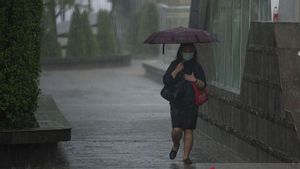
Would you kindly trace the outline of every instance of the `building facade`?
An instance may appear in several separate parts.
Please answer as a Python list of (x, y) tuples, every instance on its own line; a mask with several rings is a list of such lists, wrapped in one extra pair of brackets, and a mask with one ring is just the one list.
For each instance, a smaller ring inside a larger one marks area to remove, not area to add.
[(241, 80), (241, 76), (243, 69), (247, 43), (249, 30), (251, 21), (271, 21), (271, 0), (209, 0), (211, 1), (202, 0), (192, 3), (192, 7), (195, 11), (200, 8), (199, 13), (191, 13), (191, 18), (195, 23), (191, 23), (192, 27), (205, 29), (211, 33), (217, 38), (218, 42), (213, 45), (213, 56), (215, 67), (214, 77), (209, 80), (214, 84), (232, 91), (239, 91)]
[(193, 0), (190, 18), (190, 27), (206, 29), (219, 40), (213, 44), (203, 44), (197, 45), (200, 63), (202, 64), (208, 80), (209, 101), (200, 107), (199, 114), (198, 129), (249, 158), (254, 162), (300, 162), (300, 109), (299, 105), (300, 97), (300, 73), (299, 69), (300, 59), (298, 55), (300, 43), (300, 23), (271, 23), (271, 2), (266, 0)]

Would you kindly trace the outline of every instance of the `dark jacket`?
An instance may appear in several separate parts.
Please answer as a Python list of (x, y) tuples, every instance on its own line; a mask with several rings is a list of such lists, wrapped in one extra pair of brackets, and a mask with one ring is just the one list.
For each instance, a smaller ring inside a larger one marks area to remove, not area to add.
[(172, 61), (165, 73), (163, 77), (163, 82), (165, 86), (173, 86), (177, 84), (181, 84), (179, 88), (180, 92), (179, 97), (174, 101), (172, 101), (176, 104), (181, 105), (187, 105), (194, 104), (195, 95), (192, 87), (191, 82), (186, 81), (184, 78), (184, 74), (192, 74), (193, 71), (195, 76), (198, 80), (202, 80), (205, 84), (204, 89), (206, 86), (206, 78), (203, 70), (201, 65), (197, 62), (193, 61), (188, 61), (184, 62), (184, 69), (180, 72), (177, 75), (175, 79), (174, 80), (171, 74), (176, 67), (180, 62), (177, 60), (173, 60), (175, 61)]

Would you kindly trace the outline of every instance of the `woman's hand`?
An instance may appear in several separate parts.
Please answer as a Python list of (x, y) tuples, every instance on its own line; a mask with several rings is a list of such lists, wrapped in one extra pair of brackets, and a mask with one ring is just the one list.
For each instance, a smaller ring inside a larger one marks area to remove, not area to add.
[(202, 89), (205, 85), (205, 83), (203, 81), (196, 78), (195, 77), (193, 72), (191, 75), (187, 75), (187, 74), (184, 75), (184, 79), (191, 82), (194, 82), (199, 89)]
[(183, 63), (181, 63), (183, 62), (179, 63), (171, 74), (174, 79), (175, 79), (175, 78), (180, 71), (184, 69)]
[(194, 73), (190, 74), (192, 75), (184, 74), (184, 79), (190, 82), (196, 82), (197, 79), (195, 78)]
[(183, 63), (181, 61), (176, 67), (174, 71), (178, 72), (177, 73), (184, 69)]

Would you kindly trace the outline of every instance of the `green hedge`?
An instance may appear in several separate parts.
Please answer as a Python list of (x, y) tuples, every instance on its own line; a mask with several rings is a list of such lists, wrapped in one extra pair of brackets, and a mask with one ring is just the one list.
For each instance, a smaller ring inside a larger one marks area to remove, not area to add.
[(34, 113), (37, 108), (37, 103), (39, 92), (38, 83), (38, 79), (40, 71), (39, 59), (40, 53), (40, 38), (41, 32), (40, 27), (40, 23), (42, 12), (42, 0), (1, 0), (0, 3), (0, 113), (5, 115), (5, 119), (0, 121), (0, 127), (5, 128), (16, 128), (35, 127), (36, 125), (34, 117)]

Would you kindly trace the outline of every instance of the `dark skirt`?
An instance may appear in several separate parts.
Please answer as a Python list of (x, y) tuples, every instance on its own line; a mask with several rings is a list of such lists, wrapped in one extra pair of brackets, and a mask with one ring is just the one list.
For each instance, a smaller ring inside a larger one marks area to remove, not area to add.
[(194, 104), (184, 105), (185, 106), (174, 104), (175, 103), (170, 103), (170, 110), (171, 114), (172, 128), (191, 129), (195, 129), (196, 127), (198, 112), (198, 106)]

